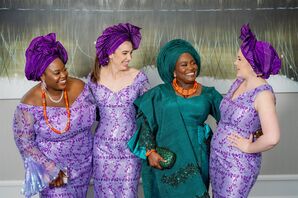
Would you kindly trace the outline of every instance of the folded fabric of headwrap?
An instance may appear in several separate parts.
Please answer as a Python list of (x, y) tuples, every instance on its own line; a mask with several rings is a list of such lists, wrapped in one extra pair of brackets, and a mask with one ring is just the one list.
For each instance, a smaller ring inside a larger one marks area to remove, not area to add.
[(110, 55), (115, 52), (115, 51), (122, 43), (126, 41), (130, 41), (133, 45), (133, 49), (138, 49), (141, 39), (141, 37), (140, 28), (129, 23), (119, 23), (118, 25), (114, 25), (107, 28), (103, 31), (102, 35), (99, 36), (96, 43), (96, 54), (98, 58), (100, 65), (103, 66), (107, 65), (109, 61), (109, 55)]
[(270, 43), (262, 41), (257, 41), (256, 37), (255, 36), (251, 31), (249, 25), (250, 24), (244, 24), (241, 28), (241, 33), (240, 38), (242, 41), (240, 48), (244, 56), (250, 64), (257, 75), (260, 76), (265, 79), (269, 78), (270, 75), (274, 75), (279, 73), (281, 66), (281, 61), (275, 49), (274, 49)]
[(50, 33), (44, 36), (39, 36), (33, 39), (29, 45), (27, 49), (25, 54), (26, 58), (25, 73), (27, 79), (29, 80), (38, 81), (46, 69), (56, 58), (60, 58), (65, 65), (68, 59), (68, 56), (66, 51), (62, 44), (58, 41), (56, 41), (56, 34), (54, 33)]
[(198, 66), (197, 76), (199, 75), (200, 71), (201, 64), (200, 60), (200, 56), (199, 54), (190, 43), (184, 40), (180, 39), (175, 39), (168, 42), (162, 47), (161, 48), (157, 57), (157, 66), (158, 72), (162, 80), (166, 83), (170, 83), (173, 81), (174, 77), (174, 72), (176, 63), (179, 58), (183, 53), (187, 53), (191, 54), (195, 61)]

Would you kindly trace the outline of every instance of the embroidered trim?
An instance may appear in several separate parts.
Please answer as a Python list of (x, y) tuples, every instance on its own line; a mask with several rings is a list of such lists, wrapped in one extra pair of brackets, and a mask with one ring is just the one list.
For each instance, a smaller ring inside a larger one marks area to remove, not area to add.
[(185, 183), (189, 177), (190, 177), (194, 175), (198, 175), (200, 170), (199, 170), (198, 166), (195, 165), (190, 163), (186, 167), (182, 168), (181, 168), (177, 171), (170, 175), (169, 176), (163, 175), (161, 179), (162, 182), (170, 185), (174, 187), (178, 186), (181, 183)]
[(141, 127), (141, 129), (139, 143), (141, 147), (145, 147), (147, 151), (148, 150), (151, 150), (156, 148), (155, 138), (153, 133), (151, 131), (149, 125), (145, 119), (144, 118)]

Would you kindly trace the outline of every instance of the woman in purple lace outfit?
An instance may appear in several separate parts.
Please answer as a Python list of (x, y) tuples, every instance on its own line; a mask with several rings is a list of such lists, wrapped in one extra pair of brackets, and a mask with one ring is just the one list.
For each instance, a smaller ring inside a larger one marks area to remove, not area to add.
[[(275, 105), (275, 96), (272, 88), (265, 80), (272, 74), (277, 74), (281, 66), (281, 62), (275, 50), (269, 43), (257, 40), (247, 24), (241, 28), (241, 37), (242, 42), (235, 63), (237, 70), (237, 78), (222, 101), (220, 107), (221, 115), (221, 119), (218, 125), (217, 130), (212, 139), (211, 145), (210, 172), (212, 189), (214, 198), (246, 198), (255, 182), (259, 173), (261, 166), (261, 152), (271, 149), (279, 142), (280, 132)], [(261, 130), (262, 132), (261, 137), (256, 137), (255, 132)]]
[(141, 161), (128, 150), (127, 143), (136, 129), (136, 113), (133, 104), (134, 100), (145, 92), (149, 88), (148, 79), (144, 73), (128, 66), (132, 58), (132, 51), (138, 48), (141, 39), (140, 28), (128, 23), (124, 24), (120, 24), (109, 27), (103, 31), (97, 40), (96, 47), (96, 60), (95, 65), (90, 77), (89, 85), (95, 97), (96, 103), (99, 108), (100, 116), (100, 122), (95, 134), (94, 141), (94, 149), (93, 153), (94, 159), (94, 167), (93, 169), (95, 197), (100, 198), (122, 198), (130, 198), (137, 197), (141, 166)]
[(92, 171), (92, 139), (91, 128), (92, 124), (95, 119), (95, 106), (88, 101), (91, 96), (88, 87), (81, 80), (69, 77), (65, 65), (68, 58), (66, 50), (59, 41), (56, 41), (56, 36), (54, 32), (44, 36), (40, 36), (33, 39), (26, 51), (26, 60), (25, 73), (28, 80), (42, 81), (27, 92), (17, 107), (14, 115), (13, 126), (14, 136), (16, 144), (24, 161), (25, 171), (25, 180), (22, 192), (26, 197), (30, 197), (39, 192), (41, 197), (58, 198), (82, 198), (86, 197), (88, 187)]

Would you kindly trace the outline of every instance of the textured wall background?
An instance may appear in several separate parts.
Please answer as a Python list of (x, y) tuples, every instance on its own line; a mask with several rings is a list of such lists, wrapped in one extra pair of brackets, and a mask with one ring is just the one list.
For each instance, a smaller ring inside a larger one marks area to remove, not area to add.
[(153, 0), (1, 0), (0, 5), (0, 76), (12, 78), (18, 76), (23, 78), (24, 56), (24, 51), (33, 37), (51, 32), (56, 32), (58, 36), (69, 52), (69, 60), (68, 65), (73, 75), (81, 77), (86, 76), (92, 67), (95, 54), (94, 42), (103, 29), (112, 24), (123, 22), (130, 22), (141, 27), (143, 38), (140, 49), (134, 55), (133, 66), (138, 67), (155, 64), (155, 58), (160, 45), (173, 38), (183, 38), (189, 40), (202, 54), (202, 75), (215, 77), (221, 79), (234, 78), (234, 72), (233, 63), (238, 46), (239, 30), (242, 24), (249, 22), (254, 32), (256, 32), (259, 39), (272, 42), (280, 54), (284, 55), (282, 74), (293, 80), (298, 81), (298, 34), (298, 2), (294, 0), (272, 0), (268, 1), (262, 0), (161, 0), (157, 1)]

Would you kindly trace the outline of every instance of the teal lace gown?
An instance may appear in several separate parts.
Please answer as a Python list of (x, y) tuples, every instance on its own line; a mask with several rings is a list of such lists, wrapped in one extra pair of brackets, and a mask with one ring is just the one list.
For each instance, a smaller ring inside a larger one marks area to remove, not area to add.
[[(220, 116), (219, 113), (219, 106), (222, 96), (213, 88), (203, 86), (201, 95), (189, 98), (183, 98), (175, 94), (170, 84), (162, 84), (150, 90), (134, 102), (138, 111), (138, 120), (137, 118), (138, 129), (128, 144), (132, 152), (144, 160), (142, 160), (142, 175), (145, 198), (186, 197), (208, 197), (209, 176), (208, 172), (209, 146), (208, 142), (210, 139), (211, 132), (209, 126), (204, 123), (210, 114), (218, 121)], [(172, 151), (176, 154), (176, 162), (172, 168), (160, 170), (149, 166), (145, 156), (146, 150), (157, 148), (155, 146), (164, 147)]]

